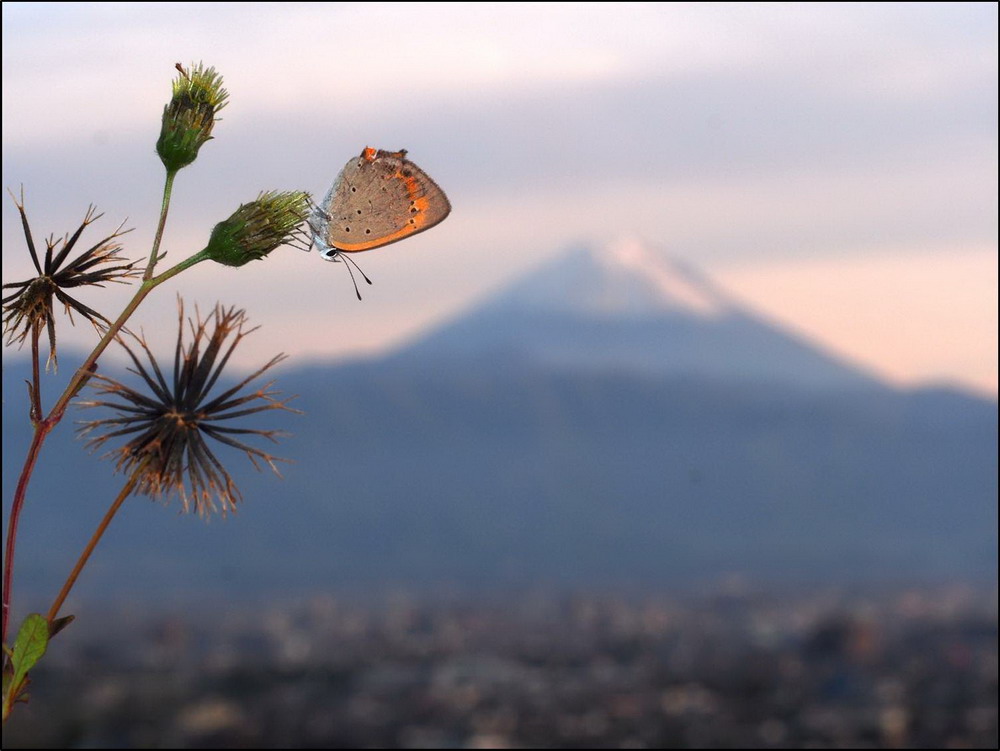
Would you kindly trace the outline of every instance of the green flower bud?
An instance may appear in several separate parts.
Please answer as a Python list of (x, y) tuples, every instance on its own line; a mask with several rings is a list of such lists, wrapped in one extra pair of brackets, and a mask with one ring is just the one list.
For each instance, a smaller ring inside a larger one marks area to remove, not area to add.
[(207, 247), (199, 255), (225, 265), (239, 267), (253, 260), (261, 260), (279, 246), (286, 244), (304, 243), (305, 237), (303, 226), (309, 207), (309, 194), (300, 191), (272, 192), (263, 193), (253, 202), (241, 205), (233, 215), (214, 227)]
[(176, 67), (180, 74), (173, 83), (172, 100), (164, 107), (161, 132), (155, 148), (168, 172), (175, 172), (195, 161), (201, 146), (212, 137), (211, 133), (218, 113), (226, 104), (229, 94), (222, 86), (222, 77), (211, 67), (206, 69), (200, 62), (188, 72), (178, 63)]

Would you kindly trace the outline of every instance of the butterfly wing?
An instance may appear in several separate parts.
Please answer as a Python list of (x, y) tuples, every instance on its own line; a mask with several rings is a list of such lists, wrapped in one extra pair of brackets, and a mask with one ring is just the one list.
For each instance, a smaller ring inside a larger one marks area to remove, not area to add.
[(405, 157), (406, 151), (395, 152), (367, 149), (360, 156), (348, 161), (310, 223), (321, 250), (359, 252), (390, 244), (435, 226), (448, 216), (452, 207), (443, 191), (425, 172)]

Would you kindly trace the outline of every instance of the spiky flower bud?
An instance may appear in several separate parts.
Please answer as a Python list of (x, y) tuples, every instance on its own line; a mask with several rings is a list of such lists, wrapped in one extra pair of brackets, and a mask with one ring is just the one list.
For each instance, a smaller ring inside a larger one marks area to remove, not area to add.
[(203, 256), (225, 265), (239, 267), (253, 260), (261, 260), (280, 245), (304, 243), (303, 223), (309, 211), (309, 195), (302, 191), (279, 192), (262, 192), (254, 202), (241, 205), (233, 215), (216, 225), (212, 232), (208, 245), (202, 252)]
[(200, 62), (188, 72), (178, 63), (179, 76), (173, 81), (171, 101), (164, 107), (161, 132), (155, 148), (168, 172), (175, 172), (192, 163), (197, 157), (200, 147), (212, 137), (212, 132), (218, 113), (226, 104), (229, 94), (222, 86), (222, 77), (211, 67), (205, 69)]

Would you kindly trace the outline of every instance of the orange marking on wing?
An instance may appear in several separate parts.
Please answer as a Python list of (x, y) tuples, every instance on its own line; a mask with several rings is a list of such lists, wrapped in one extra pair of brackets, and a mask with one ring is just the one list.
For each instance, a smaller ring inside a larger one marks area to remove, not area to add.
[(415, 231), (420, 229), (427, 221), (426, 211), (429, 207), (429, 199), (422, 192), (421, 186), (417, 179), (413, 176), (407, 177), (399, 173), (396, 174), (404, 180), (409, 198), (410, 197), (412, 204), (408, 209), (408, 213), (407, 224)]
[(399, 240), (417, 231), (422, 223), (408, 224), (401, 229), (387, 236), (367, 242), (357, 243), (337, 243), (335, 247), (339, 250), (347, 252), (358, 252), (372, 249), (386, 245)]
[(377, 149), (369, 147), (365, 147), (361, 155), (365, 160), (370, 162), (375, 160), (377, 156)]
[(421, 185), (416, 177), (403, 175), (402, 172), (397, 172), (395, 177), (404, 181), (408, 196), (414, 203), (416, 208), (421, 212), (429, 207), (429, 201), (423, 193)]

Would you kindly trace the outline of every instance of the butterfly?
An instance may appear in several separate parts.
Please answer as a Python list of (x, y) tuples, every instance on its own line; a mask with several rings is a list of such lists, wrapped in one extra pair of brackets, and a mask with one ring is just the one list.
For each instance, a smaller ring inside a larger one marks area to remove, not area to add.
[(314, 207), (308, 220), (313, 242), (322, 258), (329, 261), (352, 260), (342, 254), (372, 250), (401, 240), (436, 226), (449, 215), (452, 207), (444, 192), (424, 171), (406, 157), (406, 150), (390, 151), (366, 147), (359, 156), (350, 160), (340, 172), (322, 203)]

